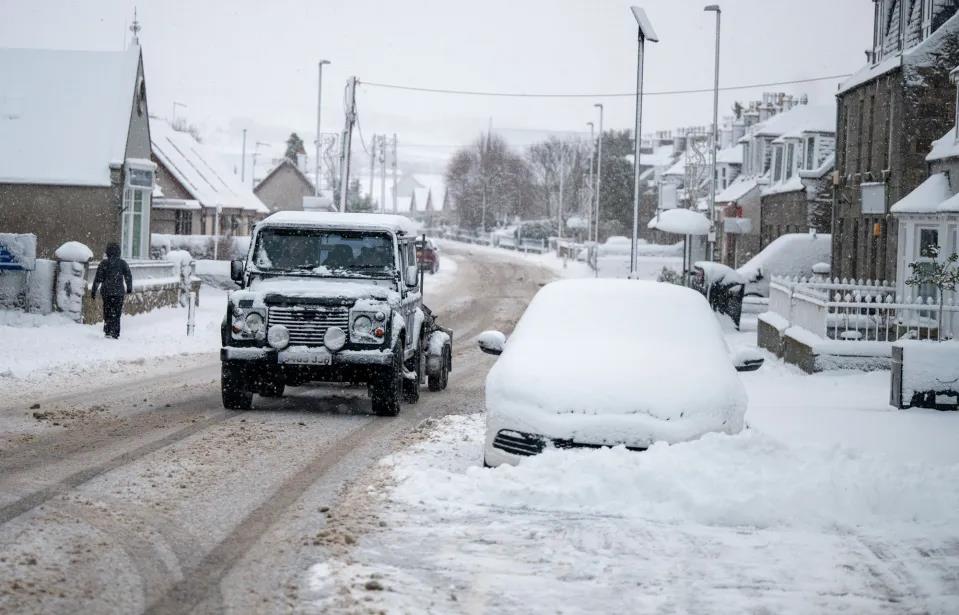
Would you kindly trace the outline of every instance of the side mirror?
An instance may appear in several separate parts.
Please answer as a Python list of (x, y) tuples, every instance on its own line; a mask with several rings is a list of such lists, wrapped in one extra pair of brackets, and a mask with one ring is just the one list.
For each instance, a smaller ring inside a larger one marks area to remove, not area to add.
[(764, 363), (764, 358), (758, 349), (745, 348), (736, 351), (732, 357), (732, 361), (737, 372), (746, 372), (755, 371), (761, 368)]
[(478, 339), (478, 344), (481, 351), (488, 354), (495, 355), (499, 355), (503, 352), (506, 342), (506, 337), (502, 332), (491, 330), (481, 333)]
[(418, 282), (419, 267), (416, 265), (411, 265), (407, 267), (406, 272), (405, 278), (407, 287), (413, 288), (413, 287), (417, 286)]
[(242, 283), (244, 276), (245, 271), (244, 262), (241, 260), (232, 260), (230, 266), (230, 275), (232, 280), (239, 283)]

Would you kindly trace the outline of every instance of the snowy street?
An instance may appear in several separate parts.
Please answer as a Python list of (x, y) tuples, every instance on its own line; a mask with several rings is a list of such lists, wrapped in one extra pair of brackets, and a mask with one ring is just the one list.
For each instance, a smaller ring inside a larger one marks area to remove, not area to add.
[[(558, 275), (580, 275), (579, 265), (446, 242), (447, 266), (434, 278), (434, 300), (457, 329), (456, 363), (449, 394), (430, 394), (395, 419), (371, 417), (364, 392), (332, 388), (292, 390), (282, 401), (260, 400), (254, 412), (238, 413), (220, 409), (216, 355), (166, 353), (167, 357), (124, 362), (112, 353), (93, 370), (73, 371), (64, 362), (54, 396), (32, 389), (30, 376), (4, 379), (17, 402), (3, 405), (0, 460), (1, 611), (57, 612), (67, 602), (90, 611), (144, 610), (155, 612), (247, 612), (264, 603), (304, 612), (571, 612), (629, 610), (675, 612), (953, 612), (959, 604), (959, 454), (952, 441), (952, 413), (890, 410), (885, 399), (886, 372), (806, 375), (769, 357), (763, 370), (742, 375), (750, 397), (746, 432), (647, 450), (549, 451), (514, 468), (482, 469), (483, 383), (492, 360), (474, 349), (478, 332), (495, 325), (508, 331), (540, 284)], [(730, 347), (754, 344), (754, 318), (747, 318), (742, 332), (726, 331)], [(159, 326), (160, 314), (129, 319), (130, 335)], [(205, 328), (218, 325), (212, 290), (204, 295)]]

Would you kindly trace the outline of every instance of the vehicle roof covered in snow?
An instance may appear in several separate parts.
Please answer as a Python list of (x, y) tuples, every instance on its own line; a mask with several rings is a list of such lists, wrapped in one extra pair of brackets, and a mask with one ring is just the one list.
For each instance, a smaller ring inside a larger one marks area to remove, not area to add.
[(387, 214), (327, 212), (283, 211), (272, 214), (262, 221), (258, 226), (289, 226), (324, 227), (342, 229), (373, 230), (385, 230), (401, 234), (414, 235), (417, 230), (416, 224), (411, 220), (403, 216)]

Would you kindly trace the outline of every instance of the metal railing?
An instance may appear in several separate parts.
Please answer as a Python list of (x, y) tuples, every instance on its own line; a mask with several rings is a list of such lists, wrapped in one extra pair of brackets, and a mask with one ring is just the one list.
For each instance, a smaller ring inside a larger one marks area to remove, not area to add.
[(812, 278), (774, 278), (770, 284), (769, 311), (778, 315), (793, 325), (803, 328), (823, 338), (841, 341), (868, 341), (891, 342), (901, 339), (959, 339), (959, 293), (946, 292), (941, 305), (935, 298), (912, 293), (897, 294), (895, 288), (884, 282)]

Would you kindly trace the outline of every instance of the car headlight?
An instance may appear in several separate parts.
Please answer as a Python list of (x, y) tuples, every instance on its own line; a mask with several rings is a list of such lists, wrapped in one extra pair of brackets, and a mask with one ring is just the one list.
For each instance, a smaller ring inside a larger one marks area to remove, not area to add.
[(345, 346), (347, 338), (346, 334), (340, 327), (332, 326), (326, 330), (324, 337), (324, 344), (330, 351), (335, 352), (339, 351)]
[(255, 337), (261, 339), (265, 333), (265, 322), (262, 316), (259, 313), (253, 312), (249, 314), (245, 318), (246, 327), (250, 334)]
[(370, 318), (366, 316), (358, 316), (353, 322), (353, 332), (357, 335), (364, 337), (368, 337), (371, 336), (372, 326), (372, 322)]
[(289, 345), (290, 339), (289, 331), (285, 325), (274, 325), (269, 328), (267, 335), (267, 340), (270, 346), (280, 351)]

